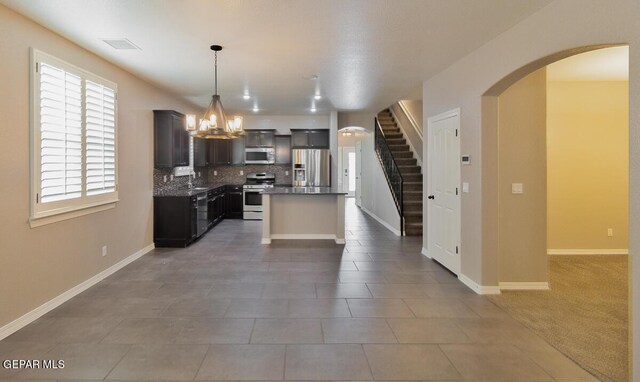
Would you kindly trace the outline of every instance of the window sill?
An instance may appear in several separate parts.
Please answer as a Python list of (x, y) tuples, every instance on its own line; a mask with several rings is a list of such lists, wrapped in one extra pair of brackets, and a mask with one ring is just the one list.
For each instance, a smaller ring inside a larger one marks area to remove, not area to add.
[(29, 220), (30, 227), (34, 228), (70, 219), (82, 216), (107, 210), (115, 208), (118, 199), (82, 207), (78, 209), (46, 216), (36, 217), (31, 217)]

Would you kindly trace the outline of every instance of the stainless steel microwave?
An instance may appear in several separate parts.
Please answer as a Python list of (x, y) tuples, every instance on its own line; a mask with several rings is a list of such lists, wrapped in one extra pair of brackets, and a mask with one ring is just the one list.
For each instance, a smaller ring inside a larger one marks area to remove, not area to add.
[(275, 164), (275, 148), (245, 148), (245, 164)]

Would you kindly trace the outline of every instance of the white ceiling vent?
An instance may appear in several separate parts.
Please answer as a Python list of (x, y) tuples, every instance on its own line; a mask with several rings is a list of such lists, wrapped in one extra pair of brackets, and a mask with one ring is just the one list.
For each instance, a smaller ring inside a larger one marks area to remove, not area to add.
[(102, 41), (103, 41), (115, 49), (120, 50), (141, 50), (140, 48), (127, 39), (102, 39)]

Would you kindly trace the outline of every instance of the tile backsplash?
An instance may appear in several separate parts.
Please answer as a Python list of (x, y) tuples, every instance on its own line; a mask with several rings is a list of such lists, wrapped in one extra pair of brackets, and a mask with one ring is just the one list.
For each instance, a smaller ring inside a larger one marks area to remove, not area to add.
[[(275, 174), (276, 178), (276, 184), (289, 185), (292, 183), (291, 165), (251, 165), (237, 166), (225, 165), (213, 167), (208, 170), (208, 181), (210, 182), (230, 184), (244, 184), (247, 176), (250, 173), (266, 172)], [(239, 175), (241, 170), (244, 175)], [(215, 171), (218, 175), (213, 175)]]
[[(249, 173), (264, 172), (274, 173), (276, 177), (276, 184), (287, 185), (292, 184), (291, 165), (248, 165), (240, 166), (222, 165), (213, 167), (195, 167), (196, 178), (192, 179), (195, 186), (204, 185), (211, 183), (226, 184), (244, 184)], [(188, 186), (188, 176), (177, 176), (170, 180), (173, 173), (172, 169), (154, 169), (153, 175), (154, 179), (154, 191), (163, 191), (184, 188)], [(164, 181), (164, 175), (167, 178), (167, 182)], [(215, 170), (218, 175), (213, 175)], [(240, 175), (240, 171), (243, 171), (243, 175)], [(288, 175), (284, 174), (288, 171)]]

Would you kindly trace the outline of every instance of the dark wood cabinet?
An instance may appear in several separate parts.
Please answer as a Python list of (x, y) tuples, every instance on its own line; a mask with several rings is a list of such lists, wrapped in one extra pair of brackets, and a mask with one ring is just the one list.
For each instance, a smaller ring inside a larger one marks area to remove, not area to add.
[(219, 187), (216, 189), (208, 191), (207, 199), (208, 201), (208, 228), (210, 229), (222, 220), (225, 216), (225, 201), (226, 197), (225, 192), (225, 187)]
[(245, 130), (246, 138), (246, 147), (274, 147), (275, 143), (275, 130)]
[(212, 165), (213, 152), (213, 148), (212, 141), (202, 138), (194, 138), (194, 166), (200, 167), (204, 167)]
[(328, 149), (330, 145), (330, 137), (328, 129), (316, 129), (312, 130), (292, 129), (292, 148), (305, 149), (311, 148), (320, 149)]
[(275, 164), (291, 164), (291, 135), (275, 135)]
[(154, 166), (157, 168), (170, 168), (189, 165), (189, 134), (186, 130), (186, 116), (173, 110), (154, 110)]
[(237, 138), (231, 141), (231, 164), (236, 165), (244, 165), (245, 157), (245, 137)]
[(197, 197), (195, 196), (158, 196), (154, 197), (154, 242), (157, 247), (185, 247), (190, 243), (197, 238)]
[(222, 165), (231, 164), (231, 146), (232, 140), (214, 140), (214, 158), (213, 165)]
[(237, 219), (243, 219), (243, 190), (242, 186), (234, 186), (228, 185), (226, 188), (226, 218)]

